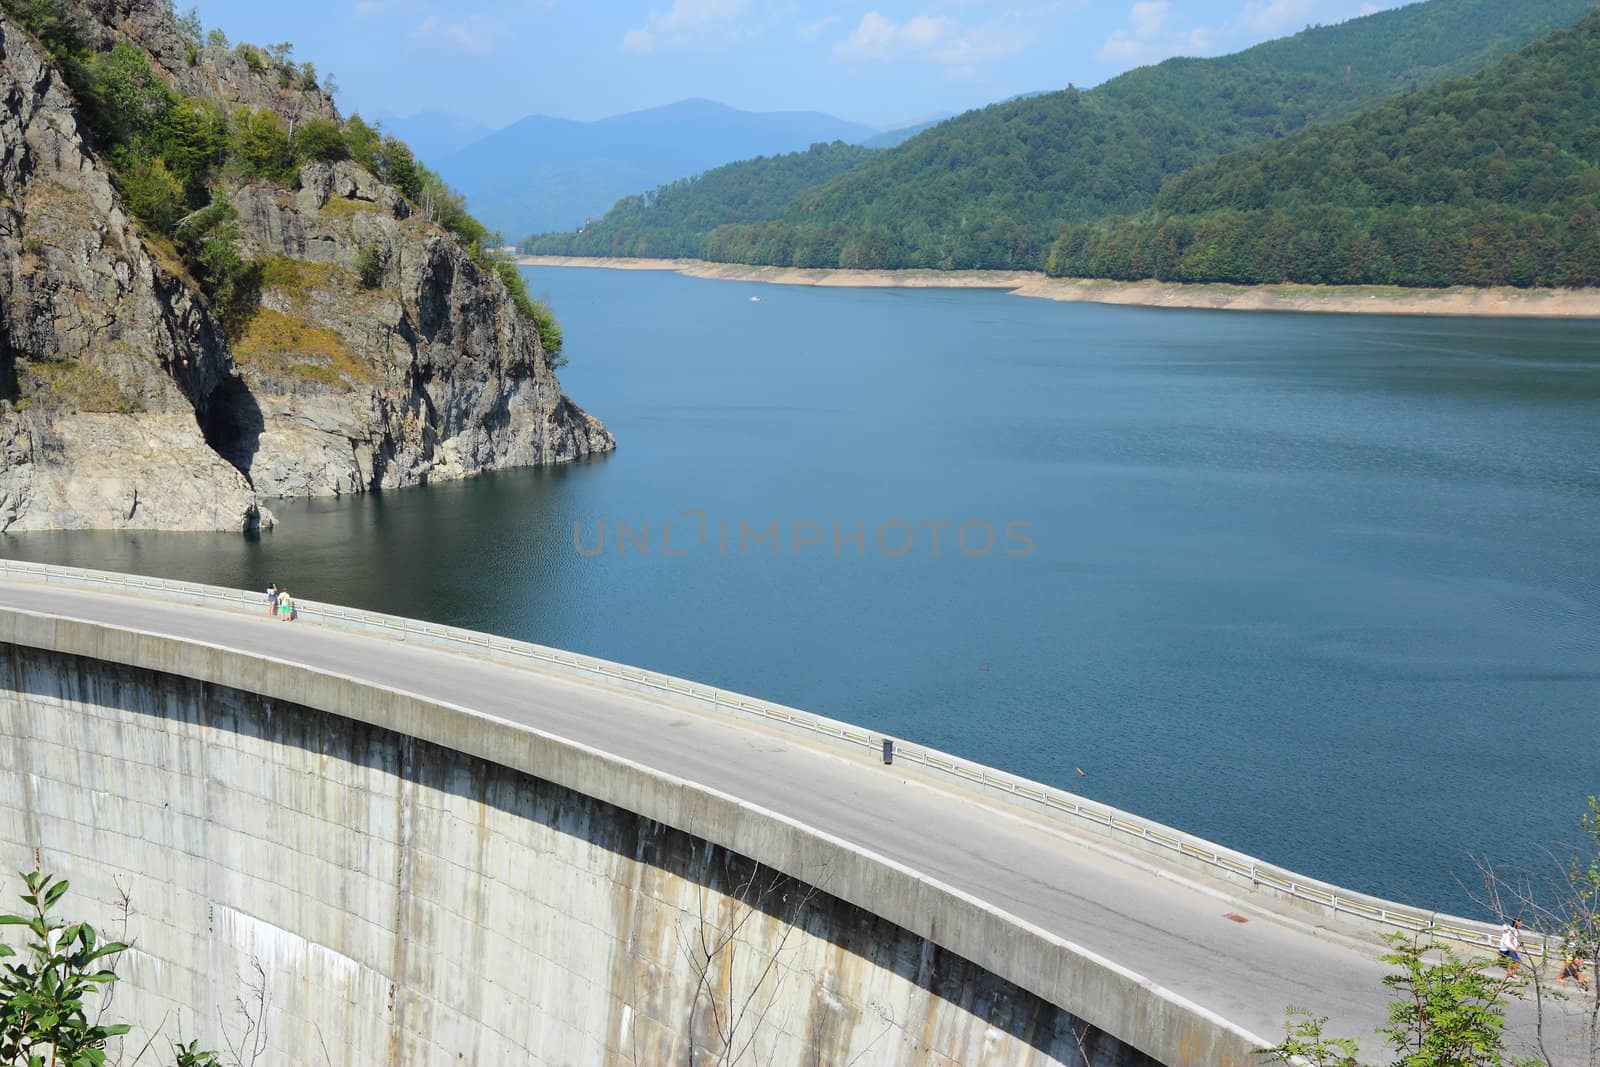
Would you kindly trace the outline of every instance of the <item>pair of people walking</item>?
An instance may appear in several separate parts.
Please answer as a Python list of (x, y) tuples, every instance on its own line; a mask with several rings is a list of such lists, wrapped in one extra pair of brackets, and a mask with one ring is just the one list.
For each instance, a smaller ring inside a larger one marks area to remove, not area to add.
[[(1523, 921), (1520, 917), (1507, 924), (1502, 924), (1498, 955), (1507, 962), (1507, 978), (1512, 977), (1526, 960), (1521, 946), (1519, 933), (1523, 925)], [(1582, 989), (1587, 990), (1589, 986), (1582, 971), (1588, 957), (1580, 945), (1569, 945), (1569, 951), (1557, 980), (1564, 982), (1569, 979), (1575, 980)]]
[(281, 621), (292, 621), (295, 617), (295, 605), (287, 589), (280, 589), (275, 582), (268, 586), (266, 597), (269, 610), (269, 617), (276, 617)]

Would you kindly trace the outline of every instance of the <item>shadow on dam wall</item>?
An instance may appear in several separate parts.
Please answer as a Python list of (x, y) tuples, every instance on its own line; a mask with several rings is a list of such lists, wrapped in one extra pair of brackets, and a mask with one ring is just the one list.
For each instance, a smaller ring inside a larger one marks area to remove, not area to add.
[(165, 1034), (220, 1048), (239, 1039), (253, 974), (265, 974), (268, 1048), (259, 1065), (589, 1064), (1022, 1065), (1148, 1066), (1156, 1061), (926, 939), (828, 894), (826, 869), (799, 882), (692, 835), (549, 782), (372, 725), (186, 678), (6, 644), (0, 659), (0, 857), (8, 871), (42, 865), (73, 880), (69, 911), (117, 933), (123, 890), (134, 904), (115, 1015), (135, 1024), (134, 1049), (165, 1019)]

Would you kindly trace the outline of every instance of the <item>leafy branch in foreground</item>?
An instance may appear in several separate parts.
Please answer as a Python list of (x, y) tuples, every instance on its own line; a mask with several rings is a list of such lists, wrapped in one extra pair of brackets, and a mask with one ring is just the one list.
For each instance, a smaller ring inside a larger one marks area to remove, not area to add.
[[(87, 1065), (97, 1067), (105, 1062), (105, 1042), (130, 1030), (127, 1025), (103, 1025), (90, 1018), (88, 1000), (99, 999), (115, 978), (114, 959), (128, 947), (117, 941), (101, 942), (94, 928), (87, 923), (69, 924), (49, 912), (68, 890), (69, 884), (36, 871), (23, 876), (27, 891), (20, 896), (28, 911), (21, 915), (0, 915), (0, 926), (26, 927), (25, 959), (0, 967), (0, 1060), (6, 1063)], [(0, 958), (18, 958), (14, 948), (0, 943)]]
[[(1447, 946), (1425, 936), (1394, 933), (1385, 936), (1393, 951), (1380, 958), (1399, 969), (1382, 980), (1396, 996), (1389, 1006), (1387, 1025), (1378, 1029), (1392, 1053), (1386, 1067), (1548, 1067), (1557, 1063), (1600, 1067), (1600, 980), (1591, 984), (1586, 975), (1600, 966), (1600, 797), (1590, 797), (1583, 818), (1584, 844), (1565, 853), (1552, 852), (1553, 871), (1542, 873), (1523, 867), (1498, 867), (1479, 860), (1487, 891), (1486, 906), (1496, 914), (1528, 916), (1546, 935), (1540, 953), (1501, 973), (1486, 970), (1482, 959), (1463, 959)], [(1329, 1067), (1365, 1067), (1357, 1040), (1326, 1035), (1327, 1018), (1291, 1007), (1285, 1040), (1259, 1053), (1276, 1063)], [(1505, 1047), (1505, 1009), (1513, 997), (1530, 1001), (1534, 1017), (1533, 1033), (1521, 1035), (1538, 1054), (1534, 1057), (1510, 1056)], [(1557, 1026), (1554, 1009), (1577, 997), (1578, 1010)]]
[[(116, 979), (115, 964), (129, 946), (121, 941), (104, 941), (90, 923), (70, 923), (51, 912), (67, 893), (70, 883), (36, 871), (21, 875), (26, 891), (19, 896), (26, 908), (22, 914), (0, 914), (0, 927), (18, 927), (24, 930), (21, 956), (13, 946), (0, 941), (0, 959), (11, 961), (0, 966), (0, 1063), (9, 1067), (102, 1067), (107, 1061), (106, 1044), (113, 1038), (128, 1033), (130, 1026), (100, 1021)], [(214, 1053), (199, 1050), (193, 1043), (175, 1049), (179, 1067), (221, 1067)]]

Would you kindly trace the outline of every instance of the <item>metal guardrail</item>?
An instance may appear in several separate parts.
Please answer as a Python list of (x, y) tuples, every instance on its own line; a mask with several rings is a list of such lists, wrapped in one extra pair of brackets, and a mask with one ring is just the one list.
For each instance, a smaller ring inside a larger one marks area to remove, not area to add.
[[(509, 662), (541, 666), (559, 675), (634, 687), (707, 707), (721, 714), (776, 724), (856, 748), (876, 751), (885, 739), (893, 742), (893, 757), (985, 791), (1019, 807), (1046, 814), (1154, 852), (1172, 854), (1236, 884), (1245, 883), (1390, 931), (1421, 933), (1476, 949), (1497, 948), (1499, 927), (1452, 915), (1426, 912), (1310, 878), (1135, 815), (1039, 783), (861, 727), (656, 672), (485, 633), (335, 605), (295, 599), (300, 618), (325, 621), (346, 629), (424, 642)], [(61, 585), (158, 594), (174, 599), (235, 605), (259, 612), (265, 607), (265, 594), (160, 578), (0, 559), (0, 573)], [(1542, 939), (1529, 932), (1524, 945), (1542, 955)]]

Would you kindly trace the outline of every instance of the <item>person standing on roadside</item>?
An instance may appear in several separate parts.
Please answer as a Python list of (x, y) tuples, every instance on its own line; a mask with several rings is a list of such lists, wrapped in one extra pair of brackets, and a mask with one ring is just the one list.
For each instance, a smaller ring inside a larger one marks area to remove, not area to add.
[(270, 583), (266, 592), (266, 600), (269, 606), (269, 618), (276, 616), (278, 609), (278, 604), (280, 596), (280, 592), (275, 583)]
[(1512, 977), (1524, 960), (1520, 944), (1519, 932), (1524, 921), (1519, 917), (1508, 924), (1502, 924), (1498, 956), (1509, 961), (1507, 965), (1507, 978)]
[(294, 617), (294, 604), (289, 592), (285, 589), (279, 592), (277, 609), (280, 621), (291, 621)]

